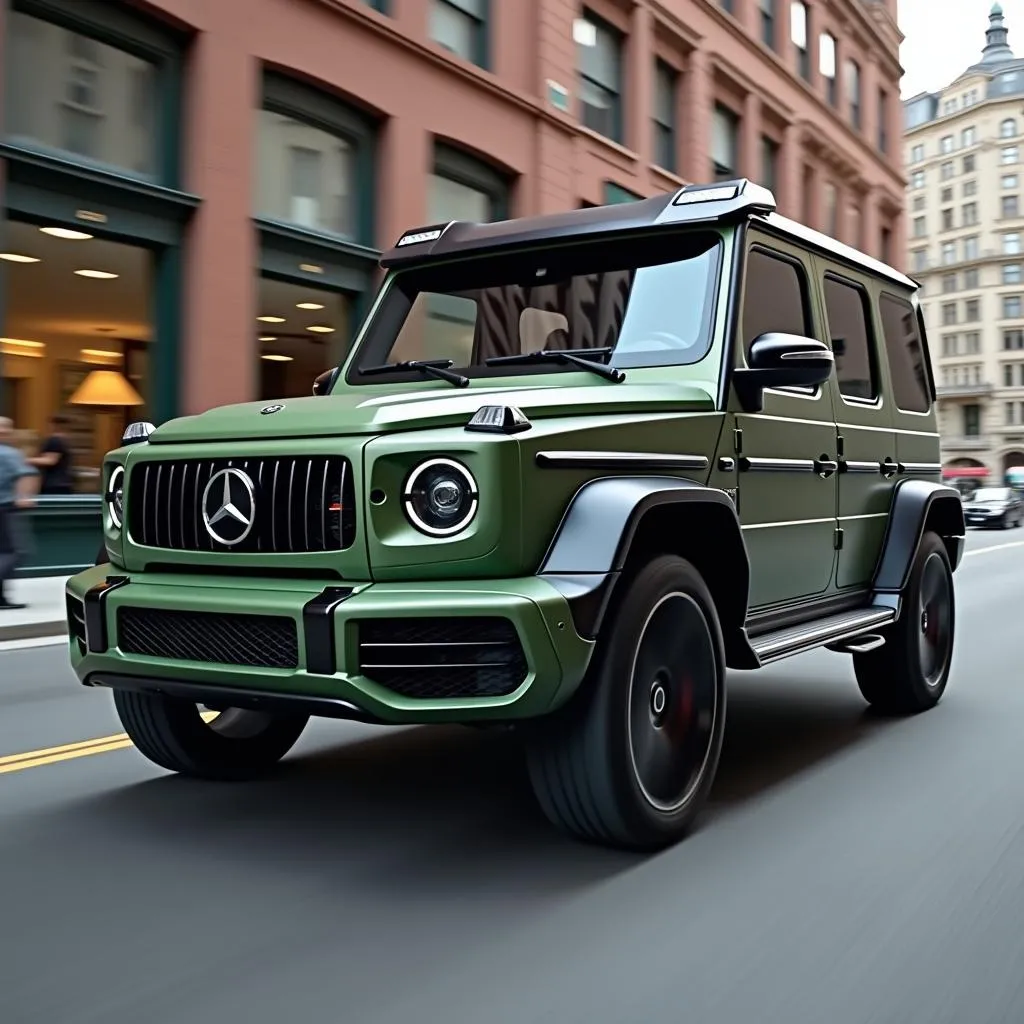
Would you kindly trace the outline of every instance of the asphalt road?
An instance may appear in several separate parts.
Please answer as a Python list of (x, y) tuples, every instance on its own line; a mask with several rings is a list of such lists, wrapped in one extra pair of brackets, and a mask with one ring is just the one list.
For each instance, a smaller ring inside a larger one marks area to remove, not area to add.
[(847, 658), (823, 652), (733, 678), (726, 745), (712, 806), (699, 833), (667, 853), (644, 859), (574, 844), (550, 830), (535, 808), (513, 745), (493, 735), (446, 729), (378, 730), (317, 722), (272, 780), (240, 786), (201, 784), (165, 775), (117, 744), (45, 754), (14, 771), (4, 757), (119, 733), (108, 695), (78, 688), (58, 646), (0, 651), (0, 1021), (4, 1024), (600, 1024), (869, 1024), (1020, 1024), (1024, 1019), (1024, 686), (1024, 530), (972, 535), (958, 582), (958, 644), (952, 683), (940, 707), (913, 720), (883, 721), (865, 712)]

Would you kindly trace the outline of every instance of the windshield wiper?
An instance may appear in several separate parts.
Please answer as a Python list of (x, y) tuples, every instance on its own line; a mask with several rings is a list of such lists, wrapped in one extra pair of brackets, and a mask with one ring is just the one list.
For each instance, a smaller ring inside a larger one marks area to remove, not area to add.
[(438, 359), (436, 360), (411, 360), (366, 367), (359, 367), (358, 372), (362, 375), (376, 375), (399, 371), (409, 370), (416, 371), (428, 377), (443, 380), (461, 388), (467, 387), (470, 383), (470, 378), (449, 370), (455, 363), (450, 359)]
[(597, 374), (617, 384), (625, 380), (625, 374), (619, 370), (583, 357), (579, 353), (587, 353), (594, 356), (608, 356), (613, 352), (612, 348), (598, 348), (597, 347), (572, 350), (556, 349), (538, 351), (507, 356), (492, 357), (485, 360), (487, 366), (539, 363), (549, 361), (567, 365), (573, 365)]

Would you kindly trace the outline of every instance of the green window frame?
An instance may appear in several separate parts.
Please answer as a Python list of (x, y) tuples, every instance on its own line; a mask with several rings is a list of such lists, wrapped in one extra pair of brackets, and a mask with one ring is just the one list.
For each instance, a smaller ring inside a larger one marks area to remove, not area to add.
[(603, 189), (604, 193), (604, 204), (610, 205), (641, 201), (644, 197), (613, 182), (605, 180)]

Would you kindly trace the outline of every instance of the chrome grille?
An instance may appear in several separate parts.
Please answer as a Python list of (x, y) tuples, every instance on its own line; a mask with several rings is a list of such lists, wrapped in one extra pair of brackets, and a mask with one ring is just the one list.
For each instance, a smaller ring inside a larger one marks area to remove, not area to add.
[[(143, 462), (131, 467), (126, 495), (128, 529), (132, 542), (141, 546), (183, 551), (297, 553), (344, 550), (353, 544), (356, 526), (354, 485), (349, 460), (340, 456), (300, 456), (217, 459), (167, 460)], [(254, 483), (255, 505), (252, 531), (239, 543), (228, 546), (211, 537), (203, 522), (202, 499), (207, 484), (215, 474), (226, 468), (241, 469)]]

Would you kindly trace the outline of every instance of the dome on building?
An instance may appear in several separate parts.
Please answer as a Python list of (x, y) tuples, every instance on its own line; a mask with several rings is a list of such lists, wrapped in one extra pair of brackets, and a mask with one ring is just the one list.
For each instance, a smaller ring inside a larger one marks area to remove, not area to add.
[(982, 58), (980, 62), (973, 65), (969, 68), (967, 73), (980, 71), (990, 73), (996, 70), (995, 66), (1015, 61), (1015, 56), (1008, 43), (1008, 30), (1003, 19), (1003, 9), (1000, 3), (996, 2), (991, 7), (989, 17), (989, 26), (985, 34), (986, 41), (982, 51)]

